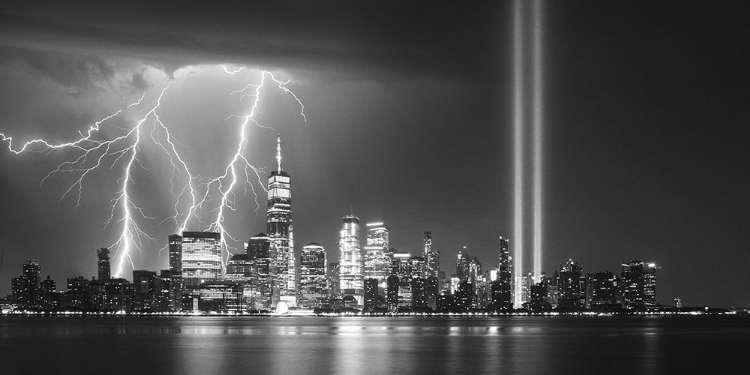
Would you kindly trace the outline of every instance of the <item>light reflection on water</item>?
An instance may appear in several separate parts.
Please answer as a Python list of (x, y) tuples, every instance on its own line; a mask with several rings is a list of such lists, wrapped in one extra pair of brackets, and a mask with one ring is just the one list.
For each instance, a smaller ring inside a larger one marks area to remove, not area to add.
[(593, 372), (615, 368), (618, 372), (659, 373), (683, 370), (692, 372), (717, 361), (724, 363), (739, 362), (750, 342), (750, 320), (726, 318), (676, 318), (646, 319), (633, 317), (581, 318), (559, 317), (453, 318), (249, 318), (211, 317), (0, 317), (0, 363), (7, 364), (2, 373), (24, 373), (57, 372), (69, 365), (85, 373), (117, 363), (108, 373), (136, 373), (144, 369), (151, 373), (207, 374), (212, 373), (326, 373), (342, 374), (365, 373), (542, 373)]

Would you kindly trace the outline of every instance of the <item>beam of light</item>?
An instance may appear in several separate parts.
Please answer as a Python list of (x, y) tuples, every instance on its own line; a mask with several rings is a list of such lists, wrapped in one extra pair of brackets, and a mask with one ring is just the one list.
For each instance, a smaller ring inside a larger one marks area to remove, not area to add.
[(535, 0), (533, 4), (533, 14), (534, 18), (533, 31), (533, 112), (533, 206), (533, 275), (535, 282), (541, 282), (542, 264), (542, 166), (542, 127), (543, 123), (542, 82), (542, 63), (543, 59), (542, 50), (542, 0)]
[[(13, 138), (0, 132), (0, 139), (8, 144), (8, 150), (17, 155), (26, 152), (48, 153), (57, 149), (69, 149), (79, 153), (76, 157), (64, 162), (45, 176), (41, 183), (59, 174), (76, 174), (73, 183), (61, 194), (60, 201), (72, 193), (76, 193), (76, 207), (80, 206), (84, 181), (91, 172), (109, 166), (110, 170), (120, 163), (124, 163), (123, 171), (117, 182), (121, 187), (112, 202), (109, 218), (105, 222), (105, 228), (113, 222), (122, 223), (122, 231), (110, 248), (115, 250), (116, 267), (113, 277), (122, 277), (125, 265), (134, 268), (132, 254), (135, 250), (142, 252), (145, 243), (157, 243), (156, 239), (138, 226), (138, 219), (155, 219), (146, 215), (145, 209), (132, 200), (131, 190), (136, 185), (132, 174), (134, 167), (148, 170), (137, 157), (142, 146), (144, 126), (153, 124), (150, 138), (166, 155), (172, 167), (170, 181), (172, 197), (174, 201), (174, 214), (169, 220), (174, 222), (178, 233), (186, 231), (192, 220), (199, 219), (197, 211), (209, 202), (212, 191), (218, 191), (221, 197), (217, 206), (210, 206), (209, 210), (216, 213), (216, 219), (205, 229), (221, 233), (222, 247), (229, 253), (227, 238), (237, 241), (224, 228), (224, 210), (234, 210), (234, 191), (237, 185), (239, 171), (244, 173), (244, 187), (246, 194), (248, 185), (255, 196), (256, 212), (259, 207), (251, 177), (264, 189), (260, 176), (261, 168), (254, 167), (244, 155), (247, 145), (247, 126), (250, 122), (264, 128), (255, 118), (263, 86), (267, 78), (276, 83), (279, 89), (292, 96), (301, 108), (301, 115), (306, 122), (303, 104), (295, 94), (286, 87), (289, 81), (280, 81), (270, 71), (261, 71), (260, 83), (247, 85), (241, 90), (232, 92), (254, 97), (249, 113), (244, 116), (233, 116), (243, 120), (239, 130), (236, 151), (220, 176), (205, 180), (191, 173), (189, 165), (177, 150), (176, 141), (158, 114), (162, 99), (171, 85), (163, 88), (155, 102), (143, 116), (124, 134), (109, 140), (96, 139), (95, 135), (105, 123), (130, 109), (141, 105), (147, 92), (138, 101), (94, 123), (85, 134), (79, 131), (81, 138), (71, 142), (54, 144), (42, 139), (35, 139), (25, 143), (19, 148), (13, 148)], [(175, 180), (181, 176), (187, 182), (176, 189), (180, 194), (175, 194)], [(234, 75), (244, 71), (245, 67), (232, 70), (222, 66), (227, 74)], [(184, 199), (188, 200), (187, 213), (183, 213), (179, 208)], [(162, 131), (167, 137), (161, 141), (156, 135)], [(246, 94), (253, 87), (253, 94)]]
[(513, 70), (514, 78), (514, 175), (514, 260), (514, 306), (520, 309), (522, 302), (523, 254), (524, 214), (523, 210), (524, 194), (523, 190), (524, 162), (524, 135), (524, 107), (523, 103), (524, 95), (524, 86), (523, 77), (524, 73), (523, 60), (523, 41), (524, 43), (522, 0), (515, 0), (514, 5), (514, 29), (513, 52), (514, 66)]

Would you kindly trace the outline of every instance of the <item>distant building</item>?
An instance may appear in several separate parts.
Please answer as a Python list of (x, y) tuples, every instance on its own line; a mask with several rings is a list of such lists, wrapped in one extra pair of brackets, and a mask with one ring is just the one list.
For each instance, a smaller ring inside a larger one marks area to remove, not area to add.
[(466, 251), (466, 246), (463, 246), (463, 253), (460, 249), (457, 255), (456, 268), (456, 275), (460, 281), (469, 281), (469, 257)]
[(326, 266), (327, 266), (325, 249), (317, 243), (312, 242), (303, 247), (300, 259), (299, 289), (300, 293), (300, 297), (299, 306), (305, 308), (322, 308), (328, 298), (328, 292), (326, 274)]
[(110, 252), (108, 248), (101, 248), (97, 250), (98, 263), (97, 261), (98, 275), (98, 280), (104, 282), (109, 281), (111, 277), (111, 273), (110, 260), (109, 256)]
[(294, 243), (292, 213), (291, 176), (281, 168), (281, 158), (280, 137), (277, 137), (277, 169), (271, 172), (268, 181), (267, 219), (267, 235), (276, 251), (276, 272), (280, 299), (292, 305), (296, 305), (297, 288), (296, 283), (296, 263), (294, 249)]
[(425, 261), (425, 278), (434, 277), (439, 278), (440, 266), (440, 252), (433, 248), (431, 232), (425, 230), (423, 240), (423, 257)]
[(622, 282), (622, 287), (623, 307), (632, 309), (656, 306), (656, 276), (657, 266), (653, 263), (646, 263), (641, 260), (634, 260), (627, 264), (622, 264), (621, 278)]
[(27, 264), (22, 265), (22, 276), (12, 279), (12, 295), (15, 303), (25, 308), (29, 308), (33, 309), (39, 307), (40, 298), (41, 266), (34, 260), (29, 259)]
[(559, 308), (570, 309), (577, 309), (585, 307), (585, 300), (586, 286), (582, 268), (579, 263), (570, 259), (561, 265), (559, 284), (558, 286), (560, 295), (559, 304)]
[(188, 284), (199, 284), (204, 281), (209, 281), (221, 279), (222, 273), (221, 244), (221, 234), (214, 232), (191, 232), (185, 231), (182, 236), (181, 274)]
[(495, 310), (502, 311), (512, 311), (513, 307), (512, 292), (512, 268), (511, 259), (509, 251), (509, 241), (500, 236), (499, 264), (498, 262), (496, 281), (494, 280), (491, 288), (492, 292), (492, 300)]
[(133, 280), (133, 288), (135, 293), (134, 298), (134, 304), (133, 309), (136, 311), (156, 311), (157, 279), (156, 272), (145, 270), (132, 270)]
[(178, 234), (168, 235), (169, 264), (169, 269), (176, 275), (180, 275), (182, 271), (182, 236)]
[(381, 288), (385, 287), (387, 277), (390, 265), (390, 261), (388, 256), (389, 242), (389, 231), (388, 226), (381, 222), (366, 223), (367, 233), (366, 245), (364, 248), (364, 278), (376, 279)]
[(249, 308), (257, 310), (268, 310), (275, 306), (279, 300), (279, 291), (277, 274), (276, 270), (277, 262), (276, 248), (272, 246), (271, 239), (264, 233), (260, 233), (250, 238), (248, 242), (246, 250), (246, 255), (250, 264), (250, 273), (251, 287), (244, 292), (244, 297), (248, 300), (247, 304)]
[(327, 275), (329, 291), (329, 296), (330, 300), (342, 298), (341, 294), (340, 285), (340, 263), (336, 262), (332, 262), (328, 264), (328, 270)]
[(373, 278), (365, 278), (364, 283), (364, 311), (372, 311), (378, 307), (378, 280)]
[(360, 222), (359, 218), (353, 215), (346, 215), (343, 219), (343, 225), (339, 237), (340, 291), (343, 297), (349, 296), (353, 296), (356, 300), (359, 307), (363, 307), (364, 281), (363, 275), (364, 266), (359, 237)]
[(603, 272), (591, 273), (587, 274), (586, 299), (586, 308), (596, 310), (611, 310), (617, 308), (621, 304), (620, 297), (620, 281), (618, 277), (608, 270)]

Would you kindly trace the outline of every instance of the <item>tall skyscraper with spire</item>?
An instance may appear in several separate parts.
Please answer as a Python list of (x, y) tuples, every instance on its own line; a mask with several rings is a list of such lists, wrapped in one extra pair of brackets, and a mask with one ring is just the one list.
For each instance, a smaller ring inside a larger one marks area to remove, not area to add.
[(297, 292), (296, 283), (296, 273), (293, 234), (291, 189), (291, 179), (288, 173), (281, 168), (281, 157), (280, 134), (277, 138), (277, 169), (271, 172), (268, 182), (267, 223), (267, 235), (270, 239), (272, 245), (276, 250), (276, 260), (277, 280), (280, 300), (289, 302), (295, 305)]

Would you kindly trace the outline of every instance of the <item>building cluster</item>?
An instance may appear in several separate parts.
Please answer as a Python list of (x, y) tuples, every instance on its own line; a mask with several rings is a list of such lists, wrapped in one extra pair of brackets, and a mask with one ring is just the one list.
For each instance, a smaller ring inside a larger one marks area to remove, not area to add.
[[(22, 275), (12, 279), (12, 302), (21, 309), (52, 311), (58, 310), (148, 312), (214, 311), (219, 312), (285, 312), (291, 310), (387, 312), (440, 312), (447, 313), (476, 311), (509, 312), (518, 310), (547, 311), (638, 309), (655, 305), (656, 266), (638, 260), (623, 265), (619, 277), (607, 271), (585, 274), (579, 264), (571, 260), (563, 264), (553, 277), (535, 280), (530, 274), (514, 280), (508, 239), (500, 237), (497, 263), (484, 269), (479, 259), (468, 254), (465, 247), (457, 254), (455, 274), (447, 277), (441, 269), (440, 253), (433, 247), (431, 232), (425, 230), (421, 254), (415, 255), (389, 247), (389, 226), (381, 222), (366, 223), (363, 229), (359, 218), (352, 214), (344, 216), (340, 231), (337, 256), (330, 257), (320, 244), (312, 242), (302, 247), (298, 264), (295, 254), (292, 216), (291, 177), (281, 167), (280, 139), (277, 144), (277, 168), (269, 175), (266, 229), (245, 242), (244, 252), (233, 255), (223, 262), (221, 233), (186, 231), (168, 237), (169, 269), (159, 271), (133, 270), (132, 281), (111, 277), (109, 249), (97, 249), (98, 276), (87, 279), (81, 276), (67, 279), (67, 290), (61, 293), (51, 278), (41, 279), (41, 266), (33, 260), (24, 265)], [(522, 283), (522, 306), (514, 306), (514, 283)]]

